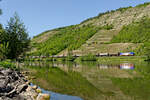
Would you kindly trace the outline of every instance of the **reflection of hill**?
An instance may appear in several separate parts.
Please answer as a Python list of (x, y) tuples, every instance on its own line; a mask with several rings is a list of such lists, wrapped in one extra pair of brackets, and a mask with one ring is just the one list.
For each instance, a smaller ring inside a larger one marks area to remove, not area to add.
[(52, 91), (64, 94), (74, 95), (75, 96), (79, 96), (83, 98), (85, 99), (83, 100), (105, 100), (104, 97), (104, 93), (100, 90), (98, 89), (87, 80), (81, 74), (77, 72), (69, 71), (68, 72), (64, 71), (57, 67), (45, 67), (41, 68), (37, 66), (35, 67), (27, 67), (32, 71), (31, 75), (36, 77), (35, 81), (34, 79), (33, 82), (33, 83), (38, 85), (42, 88)]
[[(42, 63), (37, 62), (37, 63), (28, 64), (35, 67), (29, 67), (30, 70), (35, 70), (32, 72), (37, 72), (32, 74), (36, 77), (37, 77), (35, 81), (34, 79), (34, 83), (42, 87), (43, 88), (62, 93), (79, 96), (86, 99), (87, 100), (96, 100), (100, 100), (97, 98), (105, 97), (109, 99), (107, 100), (131, 100), (131, 98), (123, 94), (122, 91), (113, 84), (111, 78), (132, 78), (137, 75), (137, 74), (134, 70), (132, 74), (127, 70), (121, 70), (120, 68), (120, 64), (102, 64), (92, 63), (88, 64), (84, 63), (82, 64), (64, 63), (65, 64), (59, 63)], [(42, 67), (37, 67), (37, 66), (41, 66)], [(90, 92), (93, 91), (92, 93)], [(99, 99), (102, 100), (104, 99)]]

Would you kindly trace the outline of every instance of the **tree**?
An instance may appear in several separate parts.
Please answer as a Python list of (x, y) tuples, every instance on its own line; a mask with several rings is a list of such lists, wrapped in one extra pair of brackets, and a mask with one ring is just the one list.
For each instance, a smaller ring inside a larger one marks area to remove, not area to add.
[(0, 59), (6, 59), (7, 57), (6, 56), (9, 51), (8, 47), (9, 45), (9, 43), (2, 43), (4, 44), (0, 44)]
[(28, 47), (30, 40), (29, 35), (28, 37), (28, 33), (23, 22), (22, 22), (16, 12), (13, 17), (11, 17), (5, 30), (6, 32), (5, 36), (3, 37), (6, 37), (5, 40), (6, 43), (9, 42), (9, 47), (8, 45), (9, 53), (7, 55), (7, 57), (11, 59), (16, 58)]

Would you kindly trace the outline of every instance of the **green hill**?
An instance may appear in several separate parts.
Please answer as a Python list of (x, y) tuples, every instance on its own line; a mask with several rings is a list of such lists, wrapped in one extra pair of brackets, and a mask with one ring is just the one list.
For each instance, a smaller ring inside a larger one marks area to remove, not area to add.
[(104, 53), (108, 52), (109, 53), (126, 52), (133, 51), (137, 53), (139, 55), (144, 55), (144, 47), (147, 46), (148, 41), (149, 43), (150, 32), (149, 34), (150, 18), (150, 3), (145, 3), (143, 4), (135, 6), (137, 7), (132, 7), (120, 8), (116, 10), (109, 11), (105, 13), (101, 13), (97, 16), (92, 18), (90, 18), (84, 21), (79, 24), (60, 28), (44, 32), (40, 34), (32, 39), (32, 48), (30, 52), (28, 53), (31, 55), (67, 55), (70, 51), (74, 54), (80, 54), (85, 55), (91, 53), (95, 54), (100, 53)]

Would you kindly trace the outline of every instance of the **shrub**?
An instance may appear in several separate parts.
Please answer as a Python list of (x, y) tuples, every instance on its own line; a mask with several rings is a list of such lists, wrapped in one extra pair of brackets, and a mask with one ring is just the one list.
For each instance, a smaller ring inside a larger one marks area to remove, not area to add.
[(93, 54), (88, 54), (88, 55), (80, 57), (79, 60), (82, 61), (97, 61), (97, 60), (96, 56), (92, 55)]

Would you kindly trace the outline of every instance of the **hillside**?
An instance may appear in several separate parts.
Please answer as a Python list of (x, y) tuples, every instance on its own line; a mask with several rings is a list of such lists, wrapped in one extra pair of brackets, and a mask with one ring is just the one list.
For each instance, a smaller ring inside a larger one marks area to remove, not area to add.
[[(30, 53), (28, 54), (33, 55), (67, 55), (71, 50), (71, 53), (85, 55), (90, 53), (95, 54), (100, 53), (104, 53), (108, 52), (109, 53), (126, 52), (133, 51), (137, 53), (138, 51), (138, 55), (142, 55), (145, 53), (139, 53), (144, 51), (144, 49), (142, 49), (145, 43), (149, 42), (149, 28), (150, 24), (148, 18), (150, 18), (150, 3), (143, 3), (145, 4), (138, 5), (135, 7), (120, 8), (114, 11), (109, 11), (105, 13), (101, 13), (97, 16), (86, 20), (77, 25), (74, 25), (60, 28), (44, 32), (37, 36), (32, 39), (32, 48)], [(146, 24), (142, 25), (142, 30), (138, 28), (143, 24), (139, 24), (144, 20)], [(140, 33), (142, 34), (137, 34)], [(126, 35), (129, 34), (131, 35)], [(146, 39), (144, 38), (147, 37)]]

